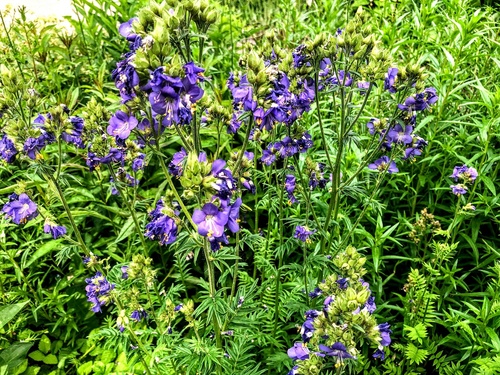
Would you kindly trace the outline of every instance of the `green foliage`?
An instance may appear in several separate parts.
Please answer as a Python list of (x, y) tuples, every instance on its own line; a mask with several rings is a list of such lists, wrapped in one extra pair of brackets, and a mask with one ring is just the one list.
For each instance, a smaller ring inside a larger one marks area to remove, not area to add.
[[(52, 168), (61, 160), (59, 181), (83, 242), (96, 256), (125, 306), (107, 306), (101, 315), (91, 313), (85, 297), (85, 279), (92, 276), (81, 262), (82, 245), (70, 225), (66, 238), (54, 240), (42, 231), (42, 216), (20, 228), (4, 219), (0, 226), (0, 374), (112, 374), (117, 373), (206, 374), (219, 373), (252, 375), (289, 372), (292, 364), (285, 353), (299, 338), (305, 310), (323, 310), (322, 302), (306, 296), (330, 273), (342, 274), (327, 257), (350, 243), (366, 255), (366, 278), (377, 303), (376, 320), (390, 322), (393, 341), (384, 362), (372, 360), (372, 351), (359, 353), (358, 361), (341, 368), (346, 373), (385, 374), (494, 374), (500, 372), (500, 242), (497, 235), (500, 222), (499, 177), (500, 113), (499, 13), (472, 0), (322, 1), (269, 0), (211, 3), (218, 20), (203, 34), (193, 24), (168, 37), (184, 45), (186, 33), (191, 33), (193, 57), (201, 55), (208, 79), (204, 88), (214, 103), (200, 103), (200, 109), (210, 105), (231, 106), (226, 81), (229, 71), (246, 70), (249, 53), (263, 54), (313, 42), (325, 32), (333, 32), (353, 19), (358, 6), (363, 5), (366, 16), (363, 23), (390, 53), (391, 66), (406, 67), (416, 64), (428, 76), (427, 83), (437, 89), (440, 99), (414, 129), (430, 143), (416, 163), (397, 164), (401, 172), (380, 180), (365, 171), (355, 174), (367, 155), (366, 122), (375, 117), (389, 117), (390, 101), (405, 99), (384, 96), (383, 81), (374, 90), (375, 99), (364, 105), (362, 95), (353, 94), (347, 108), (340, 109), (340, 91), (322, 95), (300, 122), (317, 143), (312, 159), (328, 164), (328, 156), (340, 155), (339, 168), (327, 172), (339, 176), (338, 190), (319, 192), (297, 178), (298, 205), (287, 206), (282, 194), (282, 175), (256, 162), (252, 177), (257, 189), (257, 196), (245, 198), (238, 237), (231, 236), (229, 245), (207, 257), (199, 236), (184, 223), (176, 242), (165, 247), (148, 240), (144, 247), (141, 238), (150, 211), (160, 197), (173, 198), (157, 157), (168, 163), (179, 148), (183, 138), (174, 129), (158, 143), (162, 148), (149, 154), (139, 188), (117, 183), (125, 194), (113, 197), (109, 180), (115, 171), (104, 168), (90, 174), (83, 160), (86, 153), (71, 146), (48, 145), (42, 155)], [(2, 13), (2, 18), (13, 21), (0, 33), (1, 99), (10, 108), (0, 107), (0, 129), (31, 124), (36, 116), (62, 104), (104, 131), (120, 100), (109, 76), (128, 46), (116, 29), (146, 5), (153, 15), (143, 11), (142, 17), (158, 17), (158, 11), (146, 0), (73, 0), (76, 16), (68, 19), (68, 29), (51, 20), (28, 20), (23, 9)], [(70, 223), (56, 186), (42, 177), (48, 172), (23, 161), (16, 165), (0, 164), (2, 204), (8, 200), (7, 195), (22, 188), (44, 204), (41, 214)], [(200, 143), (212, 159), (226, 157), (243, 146), (241, 136), (226, 135), (227, 119), (222, 116), (216, 128), (202, 127)], [(473, 165), (480, 175), (465, 196), (456, 197), (448, 191), (454, 165)], [(150, 260), (141, 277), (122, 281), (120, 269), (139, 254)], [(295, 226), (302, 224), (318, 230), (306, 246), (293, 238)], [(271, 133), (247, 148), (260, 157), (263, 148), (280, 134)], [(289, 159), (284, 174), (306, 170), (306, 159)], [(131, 321), (130, 312), (143, 307), (150, 317), (140, 322)], [(344, 134), (337, 132), (342, 117), (355, 124)], [(338, 204), (327, 220), (331, 196), (338, 194)], [(130, 322), (123, 334), (117, 328), (117, 316)], [(325, 109), (321, 123), (314, 106)], [(344, 136), (345, 149), (339, 151), (339, 137)], [(191, 201), (186, 208), (192, 212), (199, 202)], [(211, 290), (209, 278), (214, 276), (217, 290)], [(178, 2), (165, 1), (166, 12)], [(335, 369), (324, 369), (321, 374), (334, 374)], [(13, 88), (15, 101), (7, 100)], [(319, 141), (324, 129), (326, 142)], [(184, 309), (173, 312), (181, 302)]]

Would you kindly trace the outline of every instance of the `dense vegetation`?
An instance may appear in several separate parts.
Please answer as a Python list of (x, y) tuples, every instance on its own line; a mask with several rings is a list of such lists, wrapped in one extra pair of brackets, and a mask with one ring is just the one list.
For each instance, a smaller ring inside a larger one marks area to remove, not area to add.
[(73, 0), (76, 15), (65, 24), (55, 20), (28, 20), (25, 9), (5, 10), (0, 23), (0, 198), (2, 209), (0, 245), (0, 374), (406, 374), (500, 374), (500, 258), (498, 182), (500, 135), (500, 62), (499, 13), (486, 2), (467, 0), (336, 1), (194, 1)]

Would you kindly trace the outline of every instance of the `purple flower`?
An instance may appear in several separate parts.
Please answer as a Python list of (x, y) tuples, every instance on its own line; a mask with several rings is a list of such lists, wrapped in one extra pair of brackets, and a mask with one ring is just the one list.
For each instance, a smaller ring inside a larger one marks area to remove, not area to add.
[(177, 176), (177, 177), (182, 176), (183, 170), (183, 165), (187, 157), (187, 153), (185, 149), (181, 146), (181, 151), (177, 152), (173, 155), (172, 161), (170, 162), (168, 167), (169, 171), (172, 175)]
[(353, 81), (349, 72), (345, 73), (344, 70), (339, 70), (338, 73), (338, 78), (336, 77), (332, 77), (331, 82), (336, 85), (347, 86), (351, 86), (352, 82)]
[(329, 356), (336, 357), (340, 359), (345, 359), (354, 358), (352, 355), (347, 352), (347, 348), (342, 343), (338, 342), (336, 342), (330, 347), (326, 346), (322, 344), (319, 345), (319, 349), (325, 353), (318, 353), (318, 355), (323, 356)]
[(314, 319), (319, 316), (319, 312), (315, 310), (309, 310), (305, 312), (305, 317), (306, 319), (303, 324), (300, 331), (301, 336), (303, 341), (306, 342), (310, 341), (311, 337), (312, 337), (315, 330), (314, 325)]
[(349, 285), (348, 280), (347, 278), (338, 278), (336, 282), (338, 286), (338, 288), (342, 290), (346, 290)]
[(105, 305), (109, 302), (110, 298), (110, 292), (114, 289), (115, 285), (108, 282), (101, 272), (97, 272), (95, 276), (91, 278), (88, 278), (85, 280), (87, 284), (86, 289), (88, 301), (92, 303), (92, 307), (91, 310), (95, 312), (101, 312), (101, 307)]
[(69, 124), (64, 130), (61, 136), (64, 141), (75, 144), (78, 148), (84, 148), (84, 145), (81, 136), (83, 132), (84, 126), (84, 120), (77, 116), (71, 116), (69, 120)]
[(148, 314), (147, 315), (146, 311), (141, 308), (142, 309), (136, 310), (134, 310), (131, 314), (131, 318), (135, 320), (137, 322), (141, 321), (143, 319), (147, 318)]
[(28, 196), (27, 194), (23, 193), (19, 196), (14, 193), (9, 197), (9, 201), (3, 206), (2, 210), (6, 215), (6, 216), (10, 217), (15, 224), (24, 224), (28, 221), (34, 218), (38, 215), (37, 206)]
[(467, 193), (467, 189), (465, 185), (461, 184), (456, 184), (458, 185), (450, 185), (450, 187), (452, 191), (453, 194), (458, 195), (464, 195)]
[(296, 180), (294, 175), (286, 175), (285, 182), (285, 190), (288, 194), (289, 204), (298, 202), (293, 193), (294, 193), (296, 185)]
[(273, 143), (269, 143), (267, 147), (263, 152), (261, 159), (262, 163), (268, 166), (272, 164), (276, 161), (277, 155), (279, 155), (281, 150), (283, 146), (281, 142), (277, 142)]
[(129, 275), (128, 274), (128, 268), (130, 267), (126, 266), (122, 266), (120, 269), (122, 273), (122, 279), (128, 279)]
[(100, 163), (105, 164), (112, 163), (110, 162), (121, 163), (123, 166), (124, 160), (124, 152), (121, 150), (117, 148), (110, 148), (109, 153), (105, 156), (101, 158), (98, 159)]
[(422, 154), (422, 151), (419, 149), (410, 147), (410, 148), (405, 149), (405, 155), (403, 158), (404, 160), (416, 158), (414, 157), (419, 156)]
[(167, 215), (162, 213), (162, 209), (164, 208), (163, 201), (159, 200), (156, 205), (155, 209), (150, 212), (149, 215), (152, 219), (146, 226), (145, 236), (153, 240), (157, 240), (160, 245), (167, 245), (172, 243), (176, 240), (177, 232), (177, 225), (174, 219)]
[(378, 325), (378, 329), (380, 333), (381, 339), (380, 345), (384, 346), (389, 346), (391, 342), (391, 339), (390, 334), (393, 332), (389, 329), (391, 325), (387, 323), (383, 323)]
[(382, 362), (385, 358), (385, 354), (383, 350), (379, 349), (378, 349), (374, 352), (373, 357), (373, 358), (378, 359), (379, 357)]
[(364, 306), (371, 315), (376, 309), (375, 298), (372, 296), (370, 296), (367, 300), (367, 301)]
[(28, 138), (24, 144), (24, 151), (28, 156), (30, 159), (35, 160), (37, 155), (45, 145), (46, 144), (43, 135), (42, 135), (37, 138), (31, 138), (33, 137)]
[(204, 81), (203, 73), (205, 69), (199, 67), (194, 64), (194, 62), (189, 62), (183, 66), (186, 76), (191, 84), (195, 84), (200, 81)]
[(367, 124), (367, 127), (369, 131), (370, 135), (380, 134), (380, 126), (381, 122), (380, 120), (376, 118), (372, 118)]
[(117, 111), (114, 116), (110, 119), (109, 124), (107, 128), (107, 133), (112, 136), (115, 136), (123, 140), (128, 138), (131, 132), (138, 124), (138, 120), (132, 115), (130, 115), (122, 111)]
[(362, 95), (366, 94), (366, 93), (370, 86), (370, 82), (364, 81), (358, 81), (357, 85), (360, 93)]
[(10, 163), (14, 162), (17, 153), (18, 153), (12, 140), (9, 139), (5, 133), (2, 138), (1, 140), (0, 138), (0, 157), (8, 163)]
[(373, 170), (377, 170), (381, 172), (385, 171), (387, 169), (388, 174), (396, 173), (399, 171), (394, 161), (390, 160), (391, 159), (387, 156), (382, 156), (382, 157), (375, 161), (375, 162), (368, 165), (368, 168)]
[(324, 292), (318, 287), (316, 287), (313, 291), (309, 292), (309, 297), (313, 299), (318, 297)]
[(309, 358), (309, 349), (302, 344), (304, 343), (296, 342), (293, 347), (289, 348), (287, 352), (288, 356), (293, 360), (305, 360)]
[(297, 365), (295, 366), (289, 371), (287, 375), (298, 375), (298, 371), (299, 367)]
[(298, 226), (297, 225), (296, 230), (294, 236), (294, 238), (296, 238), (303, 242), (310, 242), (310, 236), (314, 234), (317, 231), (315, 230), (310, 231), (308, 227)]
[(175, 306), (174, 308), (174, 312), (177, 312), (181, 310), (183, 306), (182, 302), (181, 304)]
[(229, 210), (219, 211), (218, 207), (211, 203), (206, 203), (201, 210), (197, 209), (194, 211), (192, 219), (198, 226), (198, 232), (200, 235), (208, 237), (210, 239), (222, 236), (224, 232), (224, 227), (228, 221)]
[(471, 167), (467, 167), (467, 165), (462, 165), (464, 166), (456, 166), (454, 169), (453, 174), (449, 177), (454, 178), (454, 179), (456, 183), (459, 179), (463, 180), (466, 183), (471, 183), (475, 181), (478, 176), (477, 170), (475, 168)]
[(132, 165), (132, 169), (137, 172), (137, 171), (145, 169), (144, 168), (144, 166), (145, 154), (141, 153), (133, 160)]
[(139, 77), (132, 63), (131, 57), (129, 57), (124, 60), (118, 62), (116, 69), (113, 70), (111, 76), (115, 83), (115, 87), (119, 90), (121, 98), (122, 98), (122, 103), (126, 103), (136, 97), (136, 93), (134, 88), (139, 85), (140, 81)]
[(431, 87), (432, 88), (426, 88), (422, 93), (418, 93), (407, 98), (404, 104), (399, 104), (398, 108), (403, 111), (421, 111), (425, 110), (435, 103), (438, 99), (437, 92), (436, 94), (436, 89)]
[(413, 130), (413, 126), (410, 125), (406, 126), (404, 130), (403, 131), (403, 127), (399, 124), (397, 124), (392, 128), (390, 129), (388, 135), (387, 139), (390, 143), (391, 142), (408, 145), (413, 143), (413, 138), (411, 134), (412, 134)]
[(389, 68), (385, 80), (384, 85), (384, 89), (387, 90), (391, 93), (396, 93), (397, 91), (395, 85), (397, 81), (398, 68)]
[(54, 239), (56, 239), (66, 234), (68, 232), (67, 231), (66, 227), (62, 226), (58, 226), (52, 223), (48, 222), (47, 221), (44, 225), (44, 233), (51, 233)]
[(234, 77), (235, 76), (231, 75), (228, 81), (228, 87), (231, 91), (233, 99), (233, 105), (234, 109), (242, 109), (245, 111), (255, 111), (257, 104), (257, 102), (253, 100), (253, 87), (249, 82), (246, 75), (244, 75), (240, 78), (238, 86), (234, 84)]
[(242, 204), (242, 202), (241, 198), (237, 198), (233, 204), (230, 207), (227, 224), (226, 224), (229, 230), (233, 233), (235, 233), (239, 231), (239, 218), (240, 208)]
[(138, 21), (138, 17), (135, 17), (119, 25), (119, 32), (121, 36), (125, 37), (128, 41), (133, 41), (136, 39), (137, 35), (133, 30), (132, 24)]
[(212, 163), (211, 174), (217, 180), (210, 186), (217, 191), (216, 196), (222, 199), (222, 200), (226, 200), (230, 198), (232, 194), (237, 188), (235, 181), (230, 170), (225, 168), (226, 162), (221, 159), (217, 159)]

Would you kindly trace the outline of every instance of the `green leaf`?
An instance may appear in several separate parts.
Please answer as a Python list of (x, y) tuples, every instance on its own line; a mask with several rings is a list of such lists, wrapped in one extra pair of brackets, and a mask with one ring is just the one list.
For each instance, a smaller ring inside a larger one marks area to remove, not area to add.
[(0, 308), (0, 330), (6, 324), (13, 319), (18, 312), (22, 310), (22, 308), (30, 301), (26, 301), (20, 303), (8, 305), (1, 307)]
[(60, 245), (62, 240), (51, 240), (38, 248), (29, 259), (24, 266), (25, 268), (28, 267), (40, 258), (48, 254), (55, 249)]
[(484, 183), (493, 196), (496, 196), (496, 190), (495, 185), (490, 178), (484, 175), (481, 175), (480, 177), (482, 182), (484, 182)]
[(43, 361), (46, 364), (50, 364), (54, 365), (58, 363), (58, 359), (57, 358), (54, 354), (50, 354), (46, 356)]
[(41, 368), (39, 367), (34, 366), (30, 366), (23, 375), (37, 375)]
[(9, 369), (9, 373), (11, 373), (15, 367), (19, 366), (26, 357), (26, 355), (31, 347), (33, 346), (33, 343), (26, 343), (16, 342), (8, 348), (4, 350), (0, 353), (0, 366), (7, 365)]
[(419, 323), (414, 327), (409, 326), (405, 325), (404, 330), (409, 333), (408, 334), (409, 338), (413, 341), (417, 341), (421, 344), (423, 340), (423, 339), (427, 337), (427, 333), (425, 325), (421, 323)]
[(115, 356), (115, 352), (111, 350), (104, 350), (102, 354), (101, 355), (101, 361), (105, 364), (111, 363), (114, 360)]
[(116, 370), (117, 372), (121, 372), (128, 371), (129, 369), (129, 367), (127, 363), (127, 358), (125, 353), (123, 351), (118, 357), (116, 363)]
[(129, 218), (124, 225), (115, 241), (115, 243), (117, 243), (123, 240), (129, 236), (131, 235), (134, 230), (134, 222), (132, 217), (129, 217)]
[(94, 362), (91, 361), (87, 362), (78, 367), (77, 372), (78, 375), (89, 375), (92, 371), (93, 367), (93, 363)]
[(29, 357), (36, 361), (43, 361), (45, 357), (45, 355), (39, 350), (37, 350), (29, 354)]
[(427, 350), (417, 348), (414, 344), (410, 343), (409, 343), (405, 351), (405, 355), (407, 359), (409, 359), (411, 364), (415, 363), (416, 364), (418, 365), (424, 361), (428, 354)]
[(49, 338), (45, 335), (43, 335), (38, 345), (38, 349), (43, 353), (46, 354), (50, 352), (51, 344), (51, 342)]

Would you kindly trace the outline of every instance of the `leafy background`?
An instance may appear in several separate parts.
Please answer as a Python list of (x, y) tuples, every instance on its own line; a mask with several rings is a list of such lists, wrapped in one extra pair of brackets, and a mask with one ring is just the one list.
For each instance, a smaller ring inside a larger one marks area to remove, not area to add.
[[(262, 43), (271, 29), (283, 45), (296, 46), (305, 38), (342, 27), (360, 5), (368, 12), (376, 34), (395, 60), (417, 63), (425, 68), (429, 84), (437, 89), (440, 99), (416, 130), (430, 142), (422, 157), (387, 180), (352, 236), (351, 243), (367, 256), (370, 283), (376, 297), (380, 318), (390, 322), (394, 332), (393, 356), (384, 362), (364, 367), (361, 373), (396, 373), (491, 374), (500, 372), (500, 304), (498, 290), (500, 285), (498, 188), (500, 112), (499, 10), (492, 3), (468, 0), (432, 1), (314, 1), (310, 3), (292, 0), (243, 2), (225, 1), (218, 5), (220, 18), (210, 29), (210, 76), (223, 87), (229, 71), (236, 69), (245, 45)], [(0, 372), (8, 374), (108, 373), (143, 372), (137, 353), (126, 347), (126, 340), (116, 331), (113, 319), (91, 314), (84, 293), (86, 273), (75, 243), (51, 239), (33, 222), (21, 229), (4, 219), (1, 225), (0, 278)], [(40, 112), (64, 102), (75, 114), (84, 113), (90, 102), (101, 104), (110, 111), (117, 110), (119, 99), (109, 74), (128, 46), (117, 32), (117, 25), (133, 17), (146, 1), (73, 0), (76, 18), (69, 19), (73, 31), (61, 30), (54, 21), (27, 21), (21, 12), (2, 15), (16, 19), (0, 38), (0, 63), (28, 76), (44, 101)], [(236, 361), (234, 373), (285, 373), (291, 367), (284, 352), (297, 338), (296, 329), (305, 307), (300, 301), (303, 263), (300, 253), (288, 257), (281, 295), (280, 325), (276, 337), (270, 337), (269, 315), (261, 304), (273, 309), (276, 293), (272, 282), (256, 281), (254, 269), (264, 274), (276, 255), (267, 248), (249, 225), (241, 261), (249, 266), (239, 276), (239, 295), (262, 301), (247, 308), (256, 310), (251, 320), (236, 322), (247, 329), (246, 336), (235, 337), (227, 351)], [(70, 205), (78, 225), (85, 229), (84, 239), (95, 254), (123, 265), (138, 244), (128, 214), (119, 199), (110, 195), (107, 175), (90, 175), (81, 157), (68, 152), (66, 182)], [(199, 296), (203, 268), (186, 260), (190, 239), (181, 239), (167, 252), (157, 250), (153, 257), (156, 265), (161, 263), (167, 283), (183, 286), (171, 293)], [(445, 228), (453, 224), (452, 241), (459, 244), (437, 268), (430, 243), (415, 245), (408, 236), (418, 214), (426, 207)], [(54, 194), (32, 169), (2, 165), (0, 169), (0, 191), (5, 200), (21, 178), (53, 211), (63, 211)], [(453, 166), (462, 164), (473, 166), (479, 171), (478, 181), (465, 199), (476, 207), (475, 212), (453, 219), (457, 199), (449, 191)], [(158, 166), (152, 163), (146, 169), (136, 208), (142, 223), (163, 188)], [(196, 353), (205, 350), (205, 361), (214, 361), (218, 354), (207, 346), (199, 349), (192, 342), (173, 354), (180, 363), (192, 364), (188, 374), (206, 367)], [(344, 225), (352, 225), (363, 208), (363, 192), (346, 197)], [(423, 325), (412, 325), (411, 299), (428, 301)], [(271, 194), (256, 197), (261, 208), (272, 210)], [(279, 349), (257, 352), (246, 345), (252, 339), (262, 348), (271, 345)], [(213, 147), (214, 134), (205, 134), (204, 146)], [(169, 156), (179, 148), (174, 139), (166, 148)], [(412, 297), (403, 290), (410, 282), (416, 295)], [(222, 252), (220, 261), (232, 261), (231, 254)], [(221, 284), (231, 282), (229, 274), (221, 274)], [(306, 267), (320, 267), (311, 257)], [(369, 119), (371, 109), (362, 117)], [(310, 117), (312, 128), (317, 119)]]

